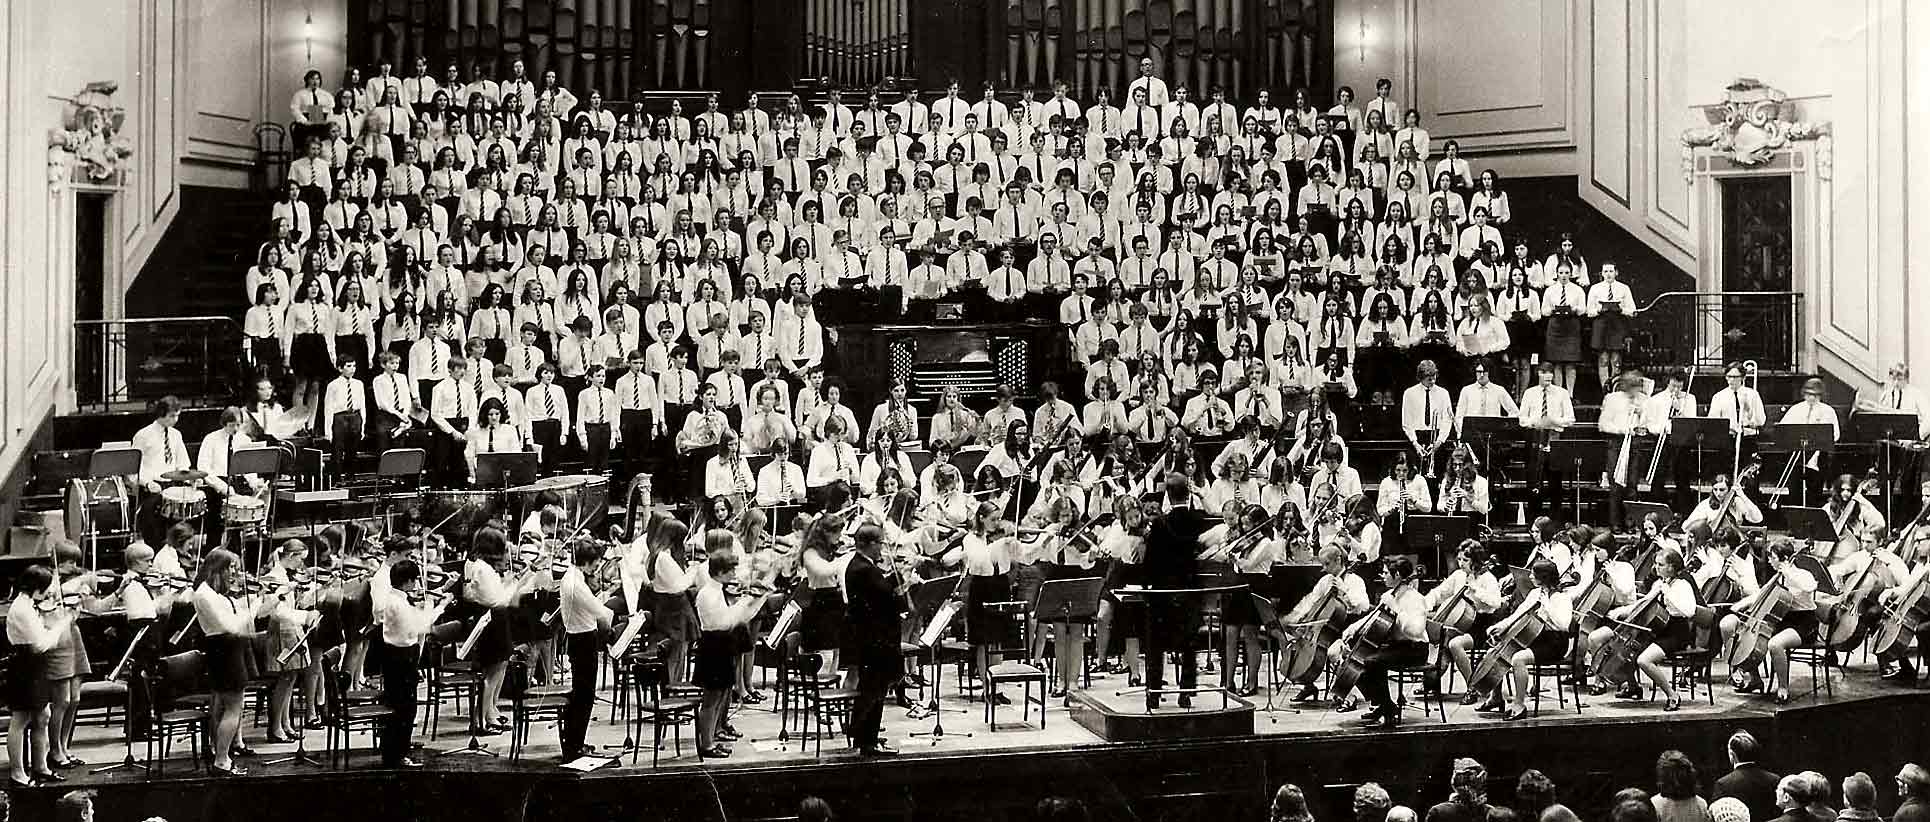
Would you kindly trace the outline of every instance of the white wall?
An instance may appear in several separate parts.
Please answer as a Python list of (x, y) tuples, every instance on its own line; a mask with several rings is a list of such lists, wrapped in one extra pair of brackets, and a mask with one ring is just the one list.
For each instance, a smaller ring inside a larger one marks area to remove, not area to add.
[(1574, 174), (1584, 199), (1686, 271), (1697, 271), (1702, 232), (1693, 209), (1697, 195), (1683, 173), (1682, 131), (1705, 124), (1699, 107), (1721, 101), (1723, 88), (1737, 77), (1754, 77), (1789, 94), (1797, 118), (1829, 122), (1834, 133), (1827, 222), (1810, 255), (1816, 277), (1797, 286), (1805, 292), (1820, 365), (1854, 384), (1879, 377), (1892, 360), (1930, 362), (1930, 328), (1915, 332), (1904, 319), (1930, 314), (1930, 286), (1912, 286), (1907, 269), (1930, 245), (1930, 190), (1907, 187), (1930, 143), (1930, 50), (1908, 47), (1930, 33), (1930, 5), (1903, 0), (1848, 0), (1825, 8), (1800, 0), (1338, 0), (1335, 15), (1336, 74), (1367, 96), (1378, 76), (1395, 79), (1397, 100), (1417, 106), (1435, 138), (1456, 137), (1505, 174)]
[(310, 67), (323, 72), (325, 87), (335, 88), (345, 71), (346, 0), (175, 0), (194, 5), (187, 31), (190, 53), (186, 66), (191, 104), (184, 172), (191, 184), (235, 187), (246, 185), (256, 148), (254, 126), (265, 121), (287, 124), (290, 119), (288, 100), (302, 84), (302, 76)]

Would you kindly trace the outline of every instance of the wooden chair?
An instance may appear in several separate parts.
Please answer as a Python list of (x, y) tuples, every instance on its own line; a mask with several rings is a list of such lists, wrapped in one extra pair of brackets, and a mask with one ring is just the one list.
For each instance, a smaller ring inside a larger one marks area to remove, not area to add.
[(182, 696), (202, 690), (205, 671), (205, 660), (202, 651), (195, 650), (160, 658), (147, 672), (151, 696), (151, 730), (146, 747), (146, 765), (157, 776), (162, 775), (165, 762), (174, 739), (183, 738), (189, 742), (194, 769), (200, 771), (206, 763), (202, 754), (202, 741), (209, 728), (210, 714), (205, 704), (188, 704), (181, 701)]
[(502, 695), (512, 703), (512, 723), (510, 755), (511, 760), (519, 759), (523, 747), (527, 744), (531, 728), (538, 721), (561, 722), (568, 703), (568, 695), (557, 695), (546, 690), (550, 686), (534, 687), (530, 685), (529, 662), (525, 656), (518, 654), (509, 663)]
[(1572, 688), (1577, 714), (1582, 714), (1584, 707), (1581, 675), (1572, 662), (1576, 639), (1571, 636), (1568, 647), (1561, 656), (1561, 661), (1553, 664), (1534, 664), (1529, 667), (1532, 681), (1533, 701), (1532, 715), (1539, 716), (1544, 680), (1554, 680), (1558, 706), (1565, 710), (1567, 703), (1567, 696), (1563, 687)]
[(701, 700), (694, 697), (666, 697), (668, 673), (666, 664), (661, 660), (639, 658), (628, 664), (633, 706), (626, 722), (632, 763), (636, 764), (642, 740), (642, 728), (647, 725), (651, 728), (652, 767), (659, 765), (662, 741), (666, 727), (672, 732), (676, 757), (681, 757), (681, 729), (686, 724), (695, 725)]
[(349, 701), (349, 674), (341, 668), (340, 656), (333, 654), (324, 654), (322, 658), (325, 697), (330, 707), (324, 718), (325, 744), (332, 764), (339, 769), (346, 764), (349, 741), (356, 731), (370, 732), (372, 750), (380, 729), (393, 713), (389, 707), (377, 704), (355, 704)]
[(1699, 685), (1707, 693), (1709, 704), (1715, 705), (1714, 694), (1713, 664), (1718, 652), (1716, 638), (1717, 618), (1712, 608), (1699, 605), (1692, 619), (1694, 624), (1694, 639), (1691, 645), (1665, 657), (1664, 663), (1670, 670), (1671, 681), (1679, 688), (1686, 688), (1691, 702)]
[[(986, 720), (990, 731), (997, 732), (996, 713), (1000, 686), (1014, 683), (1022, 685), (1022, 720), (1029, 720), (1029, 707), (1036, 701), (1041, 710), (1040, 729), (1044, 730), (1049, 683), (1045, 669), (1026, 661), (1008, 659), (990, 667), (982, 676), (985, 688), (983, 695)], [(1002, 642), (994, 651), (1024, 656), (1031, 648), (1030, 637), (1031, 622), (1028, 603), (1013, 601), (985, 603), (983, 607), (999, 610), (1013, 625), (1013, 632), (1018, 638), (1018, 643)], [(1036, 700), (1032, 697), (1035, 684), (1038, 690)]]
[(278, 184), (277, 175), (284, 177), (292, 157), (288, 132), (281, 124), (272, 122), (263, 122), (255, 126), (253, 130), (256, 146), (256, 164), (253, 170), (253, 181), (256, 191), (272, 191)]

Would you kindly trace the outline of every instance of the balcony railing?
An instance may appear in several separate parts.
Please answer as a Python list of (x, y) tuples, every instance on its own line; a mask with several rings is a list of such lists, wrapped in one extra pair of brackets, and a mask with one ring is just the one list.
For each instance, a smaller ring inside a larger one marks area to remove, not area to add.
[(234, 319), (216, 316), (75, 321), (75, 385), (80, 411), (107, 411), (172, 395), (191, 405), (228, 404), (238, 397), (242, 375), (239, 355), (242, 331)]
[(1791, 291), (1768, 292), (1664, 292), (1641, 307), (1632, 324), (1632, 362), (1659, 367), (1719, 368), (1729, 361), (1755, 360), (1764, 371), (1795, 371), (1804, 368), (1803, 293)]

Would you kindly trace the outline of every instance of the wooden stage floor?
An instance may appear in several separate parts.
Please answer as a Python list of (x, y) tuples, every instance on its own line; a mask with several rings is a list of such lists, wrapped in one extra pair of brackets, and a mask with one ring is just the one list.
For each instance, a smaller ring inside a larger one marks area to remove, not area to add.
[[(1445, 724), (1430, 703), (1427, 717), (1412, 708), (1398, 731), (1363, 730), (1354, 718), (1317, 704), (1297, 711), (1281, 701), (1269, 711), (1265, 692), (1249, 700), (1255, 707), (1253, 736), (1154, 743), (1109, 743), (1077, 723), (1060, 699), (1022, 721), (1018, 688), (1007, 687), (1013, 704), (999, 707), (997, 728), (985, 724), (983, 703), (957, 695), (947, 669), (942, 741), (911, 736), (931, 730), (933, 719), (910, 719), (902, 708), (887, 706), (884, 735), (903, 753), (893, 760), (861, 760), (838, 738), (781, 741), (773, 703), (737, 708), (732, 721), (744, 736), (728, 759), (699, 761), (688, 726), (681, 755), (666, 741), (660, 765), (652, 768), (649, 750), (586, 774), (561, 768), (554, 725), (538, 725), (520, 759), (509, 759), (507, 734), (483, 738), (502, 757), (433, 756), (466, 743), (466, 720), (445, 711), (435, 740), (420, 732), (428, 767), (408, 774), (379, 770), (365, 733), (344, 771), (298, 765), (264, 766), (263, 762), (292, 752), (294, 744), (267, 744), (263, 729), (251, 725), (245, 734), (259, 755), (238, 760), (251, 769), (245, 778), (216, 779), (195, 771), (181, 752), (169, 761), (166, 777), (150, 777), (135, 769), (93, 775), (88, 768), (119, 761), (124, 754), (119, 728), (82, 727), (75, 753), (89, 763), (60, 786), (14, 792), (18, 819), (23, 795), (31, 805), (74, 787), (98, 787), (103, 803), (130, 802), (152, 814), (175, 807), (171, 820), (268, 818), (214, 799), (220, 796), (293, 796), (297, 805), (276, 807), (273, 819), (330, 818), (335, 803), (405, 790), (394, 803), (406, 807), (428, 794), (435, 804), (413, 807), (397, 818), (497, 819), (495, 804), (469, 805), (512, 785), (522, 787), (524, 806), (505, 819), (572, 818), (584, 807), (632, 809), (639, 796), (674, 805), (691, 802), (710, 819), (780, 818), (795, 813), (796, 792), (874, 797), (884, 773), (892, 802), (845, 818), (909, 818), (902, 802), (932, 809), (931, 783), (984, 782), (988, 791), (1015, 780), (1011, 797), (1043, 795), (1028, 780), (1049, 772), (1057, 786), (1088, 778), (1121, 798), (1143, 789), (1212, 797), (1215, 791), (1187, 789), (1187, 779), (1215, 780), (1222, 764), (1257, 756), (1225, 789), (1228, 802), (1261, 805), (1282, 771), (1331, 789), (1377, 778), (1389, 784), (1433, 785), (1451, 755), (1492, 756), (1491, 773), (1513, 777), (1505, 762), (1534, 750), (1554, 760), (1535, 766), (1557, 773), (1591, 751), (1637, 749), (1635, 773), (1645, 774), (1663, 746), (1689, 750), (1707, 770), (1720, 767), (1721, 740), (1735, 727), (1751, 727), (1780, 744), (1818, 751), (1843, 742), (1804, 724), (1776, 730), (1784, 715), (1841, 718), (1863, 728), (1891, 728), (1894, 745), (1914, 744), (1927, 734), (1920, 718), (1902, 734), (1890, 716), (1923, 717), (1925, 692), (1881, 681), (1859, 651), (1844, 671), (1833, 672), (1834, 694), (1808, 695), (1808, 668), (1797, 666), (1798, 696), (1787, 706), (1732, 692), (1719, 665), (1713, 705), (1704, 695), (1668, 715), (1659, 702), (1635, 703), (1587, 695), (1584, 710), (1558, 706), (1552, 692), (1544, 693), (1539, 716), (1510, 723), (1448, 699)], [(600, 702), (589, 733), (591, 743), (605, 749), (622, 745), (625, 729)], [(1117, 707), (1132, 705), (1124, 674), (1093, 680), (1092, 694)], [(1170, 773), (1153, 784), (1124, 786), (1116, 778), (1096, 776), (1120, 768)], [(325, 760), (320, 731), (310, 731), (310, 751)], [(426, 795), (407, 790), (409, 785), (435, 785)], [(668, 792), (648, 791), (648, 786), (684, 786)], [(1203, 683), (1217, 684), (1220, 676), (1202, 674)], [(1218, 708), (1217, 694), (1199, 700)], [(1345, 804), (1339, 793), (1322, 801)]]

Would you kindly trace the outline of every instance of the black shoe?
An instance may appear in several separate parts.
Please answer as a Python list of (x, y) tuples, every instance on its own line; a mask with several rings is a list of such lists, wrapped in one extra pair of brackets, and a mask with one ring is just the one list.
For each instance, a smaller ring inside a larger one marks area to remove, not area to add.
[(700, 752), (701, 758), (710, 759), (715, 759), (728, 758), (731, 754), (731, 750), (721, 745), (715, 745), (711, 749)]
[(233, 765), (228, 768), (223, 768), (217, 765), (211, 766), (211, 771), (219, 775), (237, 777), (247, 775), (248, 771), (244, 768), (238, 765)]
[(1639, 685), (1626, 687), (1618, 690), (1616, 694), (1616, 698), (1626, 700), (1641, 700), (1646, 697), (1642, 689)]
[(740, 740), (742, 736), (734, 730), (728, 729), (721, 729), (716, 733), (716, 737), (719, 741), (726, 742), (732, 742)]
[(50, 770), (46, 771), (35, 772), (33, 775), (36, 780), (41, 783), (58, 782), (63, 782), (67, 781), (66, 776)]
[(1460, 700), (1459, 705), (1466, 706), (1474, 705), (1481, 700), (1481, 695), (1477, 692), (1470, 690), (1463, 694)]
[(1183, 694), (1177, 697), (1178, 708), (1187, 709), (1192, 706), (1192, 702), (1191, 695), (1187, 694)]
[(1358, 708), (1358, 701), (1352, 698), (1344, 698), (1336, 703), (1333, 710), (1338, 713), (1345, 713), (1353, 711)]
[(1502, 717), (1506, 721), (1517, 721), (1526, 718), (1527, 714), (1526, 709), (1517, 709), (1509, 712)]
[(1667, 700), (1663, 708), (1664, 712), (1675, 712), (1679, 710), (1681, 705), (1679, 697), (1673, 697)]
[(1160, 707), (1161, 701), (1159, 697), (1149, 697), (1146, 701), (1146, 708), (1148, 712), (1156, 710)]
[(1290, 699), (1290, 702), (1297, 703), (1303, 703), (1312, 701), (1318, 698), (1319, 694), (1319, 690), (1317, 686), (1312, 684), (1307, 684), (1302, 686), (1301, 690)]
[(1003, 706), (1012, 704), (1008, 697), (1007, 697), (1001, 693), (993, 693), (992, 698), (994, 704)]
[(866, 758), (877, 757), (890, 757), (899, 755), (898, 750), (887, 745), (882, 742), (880, 742), (870, 747), (859, 749), (859, 755)]
[(1501, 712), (1505, 710), (1505, 704), (1497, 692), (1495, 695), (1490, 697), (1478, 706), (1476, 710), (1483, 713)]
[(24, 789), (36, 787), (37, 783), (31, 778), (25, 781), (23, 781), (9, 777), (9, 785), (14, 788), (20, 789)]
[(1373, 727), (1390, 730), (1397, 728), (1400, 724), (1401, 720), (1398, 712), (1394, 712), (1385, 716), (1379, 717), (1377, 721), (1368, 726)]

